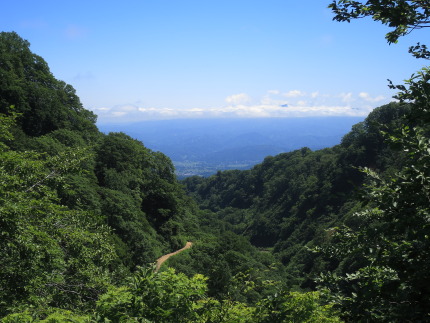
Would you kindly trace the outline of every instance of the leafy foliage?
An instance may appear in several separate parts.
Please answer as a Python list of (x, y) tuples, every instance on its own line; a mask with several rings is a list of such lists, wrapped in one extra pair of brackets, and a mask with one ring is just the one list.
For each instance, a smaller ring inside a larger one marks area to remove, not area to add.
[[(96, 116), (83, 108), (72, 87), (54, 78), (44, 60), (30, 51), (29, 44), (15, 33), (0, 33), (0, 72), (2, 76), (0, 83), (0, 162), (1, 179), (0, 184), (0, 240), (1, 265), (0, 312), (2, 316), (23, 306), (88, 309), (115, 279), (121, 280), (128, 270), (152, 262), (164, 252), (182, 244), (185, 239), (181, 235), (185, 230), (197, 227), (192, 204), (176, 181), (171, 161), (162, 154), (150, 151), (139, 142), (123, 134), (101, 135), (94, 124)], [(45, 317), (52, 314), (40, 314)], [(7, 107), (14, 103), (14, 108)]]
[[(414, 30), (429, 27), (430, 5), (427, 1), (415, 0), (410, 1), (400, 0), (375, 0), (363, 1), (341, 0), (335, 0), (329, 6), (335, 14), (333, 19), (341, 22), (345, 21), (350, 22), (351, 20), (366, 17), (372, 17), (373, 20), (378, 21), (394, 29), (386, 34), (386, 38), (389, 43), (396, 43), (399, 37), (406, 35)], [(418, 45), (414, 50), (424, 49)]]
[[(29, 43), (14, 33), (0, 33), (0, 265), (0, 315), (2, 322), (111, 322), (339, 322), (338, 313), (350, 321), (420, 321), (428, 318), (429, 298), (429, 228), (430, 148), (428, 118), (429, 71), (425, 68), (403, 85), (390, 85), (400, 91), (398, 101), (374, 110), (365, 121), (354, 126), (337, 147), (315, 151), (305, 148), (271, 157), (249, 171), (226, 171), (207, 178), (192, 177), (178, 184), (170, 160), (163, 154), (149, 150), (140, 142), (122, 133), (100, 134), (95, 127), (95, 116), (83, 108), (72, 87), (54, 78), (44, 60), (29, 50)], [(334, 1), (331, 6), (338, 21), (370, 16), (394, 28), (387, 38), (392, 43), (412, 29), (426, 26), (429, 6), (423, 1), (385, 1)], [(147, 266), (164, 253), (178, 249), (192, 239), (194, 247), (171, 260), (158, 272)], [(419, 47), (417, 56), (427, 56), (426, 47)], [(320, 272), (318, 293), (313, 279)], [(364, 184), (364, 193), (357, 195), (357, 188)], [(303, 288), (315, 291), (302, 293)], [(186, 196), (182, 183), (190, 196)]]
[(73, 87), (61, 81), (56, 80), (51, 73), (47, 64), (41, 57), (31, 52), (29, 48), (29, 42), (20, 38), (15, 32), (0, 32), (0, 69), (1, 73), (0, 84), (0, 112), (4, 113), (9, 105), (15, 105), (16, 111), (23, 114), (20, 120), (22, 130), (28, 135), (34, 136), (42, 135), (54, 130), (66, 128), (76, 130), (90, 134), (96, 132), (95, 122), (96, 118), (92, 112), (84, 109)]
[(96, 316), (98, 321), (103, 322), (107, 319), (116, 322), (129, 322), (133, 321), (156, 322), (269, 322), (340, 322), (331, 308), (320, 304), (317, 293), (281, 293), (261, 301), (254, 308), (239, 302), (226, 299), (218, 301), (204, 295), (207, 289), (205, 277), (198, 274), (190, 278), (182, 274), (176, 274), (172, 269), (159, 273), (155, 273), (150, 269), (142, 269), (135, 274), (127, 287), (123, 287), (112, 290), (101, 297), (98, 303)]
[(248, 171), (232, 171), (220, 172), (208, 179), (192, 177), (183, 181), (191, 195), (196, 198), (202, 208), (213, 211), (220, 222), (227, 222), (226, 228), (249, 238), (253, 245), (273, 251), (286, 267), (289, 285), (314, 288), (313, 277), (323, 270), (335, 268), (337, 261), (325, 260), (309, 252), (309, 248), (326, 243), (328, 239), (325, 230), (344, 221), (361, 205), (355, 190), (363, 183), (364, 177), (356, 167), (370, 167), (381, 170), (396, 169), (402, 162), (402, 158), (398, 153), (391, 151), (385, 142), (381, 130), (391, 135), (411, 108), (405, 104), (390, 103), (373, 111), (365, 121), (354, 126), (351, 132), (344, 136), (341, 144), (332, 148), (313, 152), (307, 148), (266, 158), (263, 163)]
[[(350, 262), (354, 259), (355, 265), (344, 268), (340, 275), (323, 274), (320, 281), (331, 291), (335, 298), (349, 316), (357, 320), (416, 321), (428, 316), (430, 290), (427, 285), (429, 268), (429, 228), (430, 210), (429, 206), (430, 186), (430, 140), (428, 136), (428, 126), (426, 122), (427, 107), (422, 96), (428, 85), (428, 75), (421, 74), (422, 78), (408, 81), (409, 88), (397, 96), (403, 100), (408, 100), (412, 106), (408, 121), (415, 126), (403, 126), (398, 134), (394, 134), (386, 138), (398, 149), (402, 149), (406, 157), (400, 170), (384, 179), (370, 169), (362, 169), (371, 180), (367, 185), (365, 199), (368, 203), (368, 208), (353, 215), (359, 220), (353, 229), (345, 228), (336, 232), (332, 246), (324, 252), (331, 257), (338, 255)], [(418, 98), (412, 101), (414, 94)]]
[(199, 314), (195, 307), (195, 301), (203, 296), (206, 290), (205, 280), (203, 276), (197, 275), (190, 279), (183, 274), (175, 274), (173, 270), (168, 270), (158, 274), (152, 273), (152, 268), (138, 271), (133, 277), (128, 288), (120, 288), (102, 296), (98, 302), (97, 310), (101, 319), (108, 318), (115, 321), (126, 321), (132, 318), (145, 318), (151, 321), (164, 322), (195, 322), (198, 318)]
[[(65, 305), (83, 307), (90, 304), (108, 285), (112, 276), (108, 267), (116, 260), (116, 255), (109, 241), (109, 229), (101, 224), (101, 219), (98, 215), (88, 212), (70, 209), (60, 204), (55, 188), (61, 185), (66, 173), (79, 170), (79, 166), (86, 157), (84, 151), (67, 151), (57, 156), (48, 158), (34, 152), (14, 152), (4, 147), (0, 152), (0, 225), (1, 229), (0, 250), (2, 262), (0, 277), (1, 284), (0, 295), (0, 313), (7, 313), (9, 308), (28, 303), (37, 306), (49, 305), (54, 306)], [(9, 117), (2, 116), (5, 121)]]
[[(365, 209), (354, 214), (355, 221), (352, 226), (332, 229), (332, 244), (323, 250), (326, 256), (340, 258), (341, 265), (336, 273), (323, 273), (319, 280), (333, 302), (342, 308), (343, 314), (350, 319), (356, 321), (427, 321), (429, 316), (429, 296), (430, 290), (428, 286), (429, 258), (429, 216), (430, 144), (428, 128), (429, 112), (428, 108), (429, 70), (425, 68), (403, 85), (390, 86), (400, 90), (395, 98), (410, 104), (410, 111), (396, 133), (384, 134), (386, 139), (394, 149), (402, 151), (403, 160), (397, 171), (382, 176), (373, 170), (366, 168), (362, 170), (369, 178), (363, 198), (367, 205)], [(424, 19), (421, 23), (426, 24), (429, 8), (426, 2), (410, 1), (402, 1), (403, 5), (415, 5), (409, 9), (416, 11), (417, 18)], [(397, 19), (388, 13), (388, 19)], [(393, 16), (398, 8), (394, 6)], [(409, 13), (404, 12), (405, 20)]]

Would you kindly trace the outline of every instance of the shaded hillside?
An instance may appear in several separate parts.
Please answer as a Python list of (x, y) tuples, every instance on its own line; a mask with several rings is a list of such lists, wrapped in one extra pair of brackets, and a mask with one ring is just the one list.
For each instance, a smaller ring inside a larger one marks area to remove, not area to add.
[(351, 131), (343, 137), (341, 144), (333, 147), (315, 151), (306, 148), (268, 158), (248, 171), (230, 171), (220, 172), (208, 178), (191, 177), (183, 181), (190, 195), (197, 199), (201, 208), (215, 212), (219, 218), (229, 223), (235, 232), (248, 237), (253, 245), (265, 248), (272, 248), (286, 266), (291, 278), (291, 283), (296, 279), (300, 280), (324, 268), (305, 247), (322, 243), (325, 239), (325, 229), (346, 221), (349, 214), (361, 207), (356, 190), (362, 186), (364, 175), (356, 168), (366, 166), (381, 171), (390, 168), (396, 168), (401, 159), (385, 145), (381, 130), (390, 132), (397, 128), (408, 107), (392, 103), (381, 107), (372, 112), (366, 120), (353, 126)]
[[(83, 108), (72, 86), (55, 79), (44, 60), (30, 51), (28, 42), (23, 40), (16, 33), (0, 33), (0, 70), (1, 74), (0, 101), (3, 118), (2, 139), (5, 145), (2, 151), (2, 170), (4, 178), (2, 189), (2, 228), (13, 242), (2, 239), (1, 255), (3, 265), (0, 277), (3, 287), (0, 292), (1, 312), (14, 301), (25, 302), (32, 298), (43, 299), (42, 294), (46, 293), (46, 303), (56, 306), (65, 301), (76, 304), (96, 297), (115, 275), (123, 275), (139, 266), (153, 262), (162, 254), (181, 246), (198, 226), (193, 203), (185, 195), (175, 176), (172, 162), (162, 153), (152, 151), (139, 142), (122, 133), (103, 134), (96, 129), (94, 115)], [(39, 265), (54, 274), (40, 277)], [(96, 260), (98, 252), (105, 252), (109, 261)], [(38, 247), (41, 251), (41, 266), (34, 252)], [(24, 211), (14, 210), (23, 198)], [(37, 237), (46, 235), (53, 238), (45, 243)], [(80, 229), (89, 234), (78, 240)], [(23, 285), (19, 288), (14, 287), (18, 280)], [(75, 234), (77, 239), (75, 247), (73, 241)], [(26, 193), (30, 195), (25, 203)], [(101, 281), (97, 282), (99, 272)], [(31, 203), (37, 203), (32, 209)], [(80, 261), (82, 266), (74, 263)]]
[[(14, 321), (28, 321), (29, 314), (33, 318), (60, 317), (62, 322), (73, 316), (67, 309), (91, 316), (102, 294), (128, 284), (135, 271), (138, 278), (142, 267), (149, 267), (162, 255), (182, 247), (186, 241), (193, 241), (196, 246), (193, 251), (195, 258), (204, 257), (204, 267), (181, 266), (184, 272), (194, 273), (197, 268), (208, 277), (201, 279), (202, 289), (199, 297), (206, 298), (208, 294), (221, 300), (235, 287), (231, 285), (237, 275), (247, 268), (241, 263), (230, 262), (228, 267), (214, 269), (218, 259), (232, 259), (232, 255), (241, 253), (241, 258), (262, 275), (255, 276), (269, 278), (268, 266), (276, 260), (270, 255), (261, 260), (254, 256), (259, 253), (247, 240), (226, 229), (220, 221), (209, 226), (204, 223), (210, 214), (200, 212), (195, 202), (186, 195), (182, 186), (177, 181), (171, 160), (164, 154), (150, 150), (142, 143), (121, 132), (104, 134), (97, 130), (94, 115), (83, 108), (72, 86), (54, 79), (45, 60), (29, 51), (29, 43), (14, 33), (0, 33), (0, 74), (8, 77), (1, 79), (0, 98), (0, 170), (2, 181), (0, 187), (0, 300), (0, 319), (11, 313)], [(268, 293), (260, 290), (252, 294), (254, 303)], [(231, 243), (219, 246), (214, 242), (226, 240), (221, 237), (229, 237)], [(236, 296), (246, 302), (247, 298), (241, 290)], [(278, 269), (276, 277), (283, 280), (283, 271)], [(216, 257), (209, 257), (208, 245)], [(180, 279), (178, 275), (172, 274), (170, 279)], [(23, 311), (16, 319), (13, 313)], [(154, 285), (151, 292), (158, 290)], [(213, 308), (203, 310), (209, 313)]]

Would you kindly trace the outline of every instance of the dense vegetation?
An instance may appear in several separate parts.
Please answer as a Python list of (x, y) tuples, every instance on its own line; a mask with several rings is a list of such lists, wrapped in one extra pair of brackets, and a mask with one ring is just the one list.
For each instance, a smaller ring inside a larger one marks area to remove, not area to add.
[[(338, 146), (317, 151), (306, 148), (268, 158), (248, 171), (225, 171), (208, 178), (192, 177), (180, 183), (176, 180), (172, 163), (164, 154), (155, 152), (123, 133), (101, 134), (95, 126), (96, 117), (82, 107), (73, 87), (55, 79), (44, 60), (30, 51), (29, 44), (15, 33), (2, 32), (0, 39), (0, 321), (5, 322), (315, 322), (372, 321), (402, 322), (430, 320), (430, 224), (430, 191), (429, 88), (430, 72), (425, 68), (404, 85), (390, 85), (399, 90), (398, 101), (374, 110), (365, 121), (354, 126)], [(422, 1), (385, 1), (338, 1), (331, 4), (338, 20), (348, 20), (370, 15), (396, 28), (389, 41), (426, 22), (416, 20), (428, 17), (428, 6)], [(159, 256), (182, 247), (186, 241), (194, 241), (193, 247), (173, 258), (157, 272), (152, 264)], [(425, 46), (417, 45), (410, 50), (417, 57), (428, 57)], [(403, 9), (408, 10), (408, 15), (398, 15)]]
[[(288, 315), (337, 321), (329, 306), (320, 305), (318, 293), (305, 294), (289, 293), (271, 281), (275, 279), (283, 280), (283, 269), (272, 268), (276, 260), (271, 254), (260, 253), (249, 241), (225, 228), (222, 222), (214, 219), (213, 224), (187, 195), (176, 179), (171, 161), (163, 154), (149, 150), (140, 142), (122, 133), (101, 134), (96, 128), (94, 115), (83, 108), (72, 87), (54, 78), (44, 60), (30, 51), (29, 44), (15, 33), (4, 33), (0, 34), (1, 87), (0, 170), (1, 174), (0, 199), (1, 228), (0, 253), (0, 315), (5, 322), (46, 321), (133, 321), (136, 316), (159, 322), (187, 321), (262, 321), (276, 313), (270, 306), (282, 312), (294, 306), (294, 311)], [(178, 275), (171, 270), (155, 273), (151, 265), (160, 256), (183, 246), (187, 240), (195, 241), (195, 247), (177, 263), (170, 264), (184, 272)], [(182, 261), (188, 257), (194, 260), (188, 264)], [(269, 297), (282, 290), (275, 299)]]
[(374, 110), (365, 121), (354, 126), (353, 130), (345, 136), (341, 144), (332, 148), (315, 151), (305, 148), (273, 157), (267, 157), (264, 162), (248, 171), (231, 171), (221, 172), (209, 178), (192, 177), (184, 180), (187, 188), (199, 203), (202, 208), (215, 213), (218, 218), (228, 223), (231, 230), (248, 238), (255, 246), (271, 250), (278, 255), (290, 275), (289, 284), (297, 284), (307, 288), (311, 282), (305, 278), (313, 279), (324, 267), (308, 249), (323, 243), (327, 238), (326, 230), (349, 219), (351, 213), (360, 208), (357, 189), (363, 183), (364, 175), (356, 168), (371, 166), (375, 169), (384, 170), (394, 167), (393, 163), (400, 160), (391, 158), (393, 154), (384, 143), (381, 133), (381, 123), (389, 132), (396, 127), (400, 117), (407, 111), (407, 107), (392, 103)]

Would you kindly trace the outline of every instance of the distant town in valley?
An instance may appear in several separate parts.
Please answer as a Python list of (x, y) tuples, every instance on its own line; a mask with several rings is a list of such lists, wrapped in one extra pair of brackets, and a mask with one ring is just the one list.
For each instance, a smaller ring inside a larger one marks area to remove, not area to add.
[(175, 167), (179, 179), (195, 175), (208, 177), (220, 170), (238, 169), (242, 170), (249, 169), (263, 161), (265, 157), (306, 147), (315, 150), (330, 147), (340, 143), (343, 136), (351, 130), (352, 125), (364, 120), (364, 117), (305, 117), (301, 118), (224, 119), (185, 119), (146, 121), (124, 124), (100, 124), (99, 128), (103, 133), (116, 132), (123, 132), (138, 140), (142, 141), (145, 146), (155, 151), (160, 151), (170, 157)]

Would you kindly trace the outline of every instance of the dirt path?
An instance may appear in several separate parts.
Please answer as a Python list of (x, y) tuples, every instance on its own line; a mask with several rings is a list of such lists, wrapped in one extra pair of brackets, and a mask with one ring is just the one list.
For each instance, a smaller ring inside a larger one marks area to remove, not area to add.
[(158, 271), (163, 263), (172, 256), (173, 256), (185, 250), (190, 248), (193, 244), (192, 242), (187, 242), (185, 246), (182, 248), (174, 252), (164, 255), (161, 257), (157, 259), (156, 264), (155, 272), (159, 272)]

